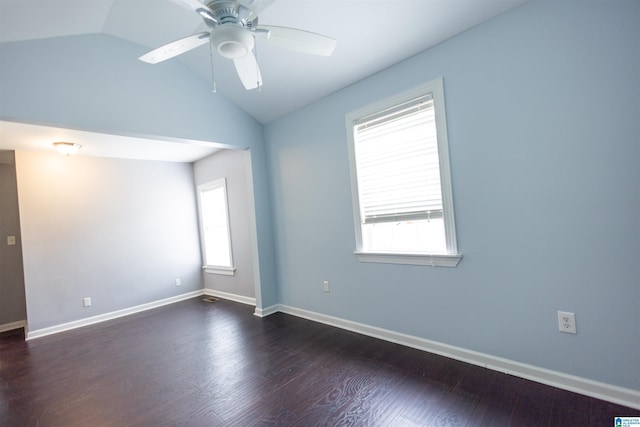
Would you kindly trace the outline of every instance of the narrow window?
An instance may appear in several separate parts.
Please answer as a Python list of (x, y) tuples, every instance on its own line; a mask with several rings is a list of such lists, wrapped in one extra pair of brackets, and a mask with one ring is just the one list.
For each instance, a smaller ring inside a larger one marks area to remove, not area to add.
[(205, 264), (205, 272), (212, 273), (230, 275), (234, 274), (232, 255), (225, 177), (217, 180), (198, 186), (198, 199), (203, 253)]
[(418, 88), (348, 114), (347, 123), (356, 234), (356, 254), (361, 261), (452, 266), (456, 266), (461, 257), (457, 252), (449, 164), (442, 80), (438, 79)]

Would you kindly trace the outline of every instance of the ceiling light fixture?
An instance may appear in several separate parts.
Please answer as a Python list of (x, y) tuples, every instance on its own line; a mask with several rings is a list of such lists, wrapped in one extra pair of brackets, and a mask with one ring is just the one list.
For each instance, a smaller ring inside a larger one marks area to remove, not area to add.
[(76, 154), (81, 147), (81, 145), (77, 143), (65, 142), (54, 142), (53, 144), (57, 151), (61, 153), (61, 154), (68, 155)]
[(237, 59), (245, 57), (253, 49), (255, 42), (253, 35), (242, 27), (236, 26), (220, 26), (211, 32), (211, 40), (216, 47), (219, 54), (226, 58), (233, 59)]

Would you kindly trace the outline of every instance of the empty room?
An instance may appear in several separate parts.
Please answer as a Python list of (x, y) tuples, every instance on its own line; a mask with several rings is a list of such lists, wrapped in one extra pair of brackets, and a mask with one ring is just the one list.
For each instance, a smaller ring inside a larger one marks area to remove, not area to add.
[(557, 426), (640, 426), (640, 3), (634, 0), (400, 0), (396, 1), (228, 0), (0, 0), (0, 426)]

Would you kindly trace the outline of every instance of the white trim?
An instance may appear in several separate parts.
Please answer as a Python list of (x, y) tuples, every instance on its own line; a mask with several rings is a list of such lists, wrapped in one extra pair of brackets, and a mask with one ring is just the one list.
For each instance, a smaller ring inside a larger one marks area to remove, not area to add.
[(82, 319), (36, 330), (28, 331), (26, 339), (30, 340), (94, 324), (118, 318), (159, 307), (177, 302), (199, 296), (204, 294), (204, 290), (200, 290), (191, 292), (131, 307), (124, 309)]
[(435, 267), (456, 267), (462, 258), (461, 254), (418, 254), (396, 253), (368, 252), (356, 251), (354, 253), (360, 262), (387, 263), (415, 265), (421, 265)]
[(256, 304), (256, 299), (254, 298), (244, 296), (205, 288), (203, 292), (205, 295), (217, 297), (233, 301), (244, 304), (255, 306)]
[(424, 90), (431, 91), (433, 97), (437, 136), (437, 142), (441, 184), (441, 190), (445, 230), (446, 247), (449, 254), (458, 254), (452, 187), (448, 137), (447, 130), (446, 112), (443, 83), (443, 78), (438, 78), (424, 85)]
[(202, 208), (202, 196), (203, 192), (222, 188), (225, 209), (226, 221), (227, 240), (229, 255), (229, 266), (205, 266), (202, 268), (207, 268), (212, 270), (210, 273), (228, 275), (234, 275), (235, 272), (233, 260), (233, 249), (231, 237), (231, 230), (230, 220), (226, 178), (222, 177), (197, 186), (197, 200), (199, 227), (201, 242), (201, 248), (205, 264), (208, 260), (206, 255), (207, 251), (205, 243), (205, 235), (204, 222)]
[(210, 274), (214, 274), (230, 276), (234, 276), (235, 274), (236, 269), (232, 267), (208, 266), (204, 266), (202, 267), (205, 273)]
[(302, 309), (281, 304), (277, 306), (277, 311), (369, 336), (444, 356), (472, 364), (566, 390), (637, 409), (640, 409), (640, 391), (621, 387), (531, 365), (426, 339), (396, 332)]
[(259, 308), (256, 307), (254, 314), (255, 316), (262, 317), (266, 317), (270, 315), (274, 314), (279, 311), (282, 311), (279, 309), (279, 305), (273, 305), (263, 309)]
[[(443, 83), (443, 78), (440, 77), (414, 88), (363, 107), (357, 110), (349, 112), (345, 115), (348, 155), (356, 245), (355, 254), (361, 262), (370, 262), (437, 266), (456, 267), (463, 256), (458, 253), (452, 190), (452, 185), (446, 121), (446, 112)], [(434, 105), (442, 199), (445, 233), (446, 247), (448, 258), (444, 258), (436, 255), (428, 255), (427, 259), (421, 260), (412, 254), (382, 254), (363, 251), (361, 208), (359, 198), (354, 135), (354, 127), (358, 119), (397, 105), (426, 94), (431, 94)]]
[(17, 329), (24, 328), (26, 333), (27, 326), (27, 322), (25, 320), (21, 321), (12, 322), (0, 325), (0, 333), (8, 331)]

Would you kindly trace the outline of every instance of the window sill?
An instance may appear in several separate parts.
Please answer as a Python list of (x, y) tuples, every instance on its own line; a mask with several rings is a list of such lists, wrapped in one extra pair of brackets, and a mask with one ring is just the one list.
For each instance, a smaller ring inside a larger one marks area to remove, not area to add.
[(408, 254), (404, 253), (370, 252), (355, 251), (354, 253), (360, 262), (385, 263), (415, 265), (419, 265), (435, 267), (456, 267), (462, 258), (462, 254)]
[(231, 267), (211, 266), (204, 266), (202, 267), (205, 273), (210, 274), (214, 274), (230, 276), (234, 276), (236, 271), (235, 268)]

